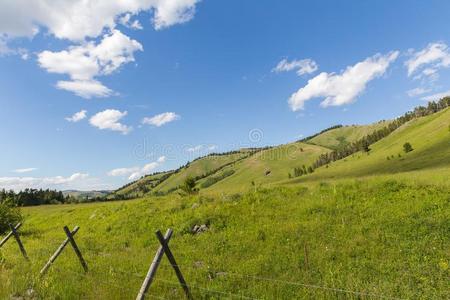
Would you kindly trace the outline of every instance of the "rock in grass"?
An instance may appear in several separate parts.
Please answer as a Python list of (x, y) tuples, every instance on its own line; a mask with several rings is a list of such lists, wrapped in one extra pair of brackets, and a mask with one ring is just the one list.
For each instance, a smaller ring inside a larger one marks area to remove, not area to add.
[(208, 225), (202, 224), (204, 225), (196, 225), (192, 228), (191, 232), (194, 234), (198, 234), (209, 230), (210, 229), (206, 226)]

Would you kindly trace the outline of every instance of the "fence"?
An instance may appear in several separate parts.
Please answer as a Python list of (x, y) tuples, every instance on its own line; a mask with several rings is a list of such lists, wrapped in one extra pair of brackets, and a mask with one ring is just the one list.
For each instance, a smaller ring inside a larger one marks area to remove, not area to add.
[[(147, 298), (156, 299), (167, 299), (159, 295), (155, 295), (150, 292), (152, 283), (158, 282), (164, 285), (172, 287), (181, 286), (184, 294), (187, 299), (195, 299), (191, 290), (196, 290), (198, 294), (203, 295), (208, 294), (217, 297), (226, 297), (232, 299), (236, 298), (241, 299), (259, 299), (252, 296), (216, 290), (210, 287), (204, 287), (187, 283), (180, 269), (198, 272), (200, 268), (205, 268), (205, 266), (194, 266), (187, 264), (178, 264), (172, 251), (169, 246), (173, 233), (173, 229), (168, 229), (164, 236), (158, 229), (155, 234), (160, 245), (156, 252), (145, 277), (143, 275), (125, 271), (119, 271), (124, 275), (131, 276), (143, 281), (141, 287), (136, 296), (136, 300), (142, 300)], [(239, 280), (250, 280), (262, 283), (266, 282), (282, 286), (287, 285), (305, 289), (326, 291), (344, 295), (350, 295), (359, 298), (400, 299), (392, 297), (373, 293), (311, 284), (245, 274), (241, 274), (234, 272), (221, 272), (220, 276), (226, 278), (239, 278)], [(82, 277), (86, 275), (89, 271), (88, 266), (75, 240), (75, 236), (79, 231), (81, 227), (75, 226), (71, 232), (68, 227), (64, 225), (63, 230), (66, 237), (41, 270), (39, 274), (42, 278), (61, 254), (69, 243), (78, 258), (78, 259), (85, 273), (76, 272), (68, 270), (63, 271)], [(23, 224), (20, 223), (15, 226), (10, 225), (10, 231), (0, 242), (0, 248), (5, 245), (10, 238), (14, 237), (24, 258), (28, 261), (30, 260), (25, 250), (19, 234), (19, 230)], [(156, 273), (160, 267), (169, 267), (175, 272), (178, 282), (157, 278)], [(126, 287), (113, 284), (102, 280), (99, 284), (122, 289)], [(304, 251), (305, 259), (305, 268), (309, 268), (308, 255), (308, 249), (305, 243)], [(164, 255), (169, 259), (167, 263), (163, 262)], [(130, 295), (134, 292), (130, 290)]]

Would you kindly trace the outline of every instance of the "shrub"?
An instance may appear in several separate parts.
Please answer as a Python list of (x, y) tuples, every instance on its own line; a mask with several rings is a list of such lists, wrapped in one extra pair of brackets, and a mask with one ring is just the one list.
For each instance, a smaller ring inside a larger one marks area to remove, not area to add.
[(413, 151), (412, 145), (408, 142), (406, 142), (403, 146), (404, 152), (407, 153)]
[(5, 202), (0, 202), (0, 234), (2, 234), (8, 231), (9, 229), (9, 225), (10, 223), (14, 225), (15, 225), (22, 220), (22, 216), (19, 210), (11, 205)]
[(181, 188), (185, 193), (190, 194), (194, 194), (196, 191), (195, 187), (196, 183), (195, 179), (191, 177), (187, 177), (184, 182), (184, 183), (181, 187)]

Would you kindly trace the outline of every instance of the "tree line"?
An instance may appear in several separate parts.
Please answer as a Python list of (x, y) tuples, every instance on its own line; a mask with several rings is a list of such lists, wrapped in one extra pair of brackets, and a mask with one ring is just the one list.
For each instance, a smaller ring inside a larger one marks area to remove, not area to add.
[(35, 189), (27, 188), (23, 190), (18, 192), (11, 190), (8, 191), (4, 189), (0, 190), (0, 204), (7, 204), (11, 206), (31, 206), (51, 204), (77, 203), (90, 202), (103, 201), (106, 199), (103, 197), (76, 197), (67, 195), (65, 196), (63, 192), (54, 190), (46, 189)]

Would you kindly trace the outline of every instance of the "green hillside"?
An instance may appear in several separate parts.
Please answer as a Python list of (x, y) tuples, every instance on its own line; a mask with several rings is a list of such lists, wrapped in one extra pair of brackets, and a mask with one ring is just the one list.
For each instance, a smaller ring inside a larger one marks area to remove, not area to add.
[[(295, 180), (293, 182), (299, 182), (307, 180), (314, 180), (333, 179), (345, 177), (356, 177), (378, 174), (392, 174), (417, 170), (422, 170), (434, 168), (450, 168), (450, 107), (440, 112), (427, 116), (411, 120), (383, 139), (370, 146), (370, 153), (359, 152), (346, 158), (316, 169), (314, 173)], [(410, 143), (414, 150), (408, 153), (404, 153), (403, 146), (406, 142)]]
[(169, 171), (167, 172), (163, 172), (155, 174), (144, 176), (144, 177), (121, 188), (115, 191), (109, 198), (112, 198), (117, 196), (125, 196), (128, 198), (134, 197), (134, 198), (142, 196), (147, 193), (153, 190), (158, 185), (167, 178), (172, 175), (173, 171)]
[(309, 143), (325, 147), (333, 150), (341, 148), (357, 140), (374, 131), (384, 127), (389, 124), (389, 121), (381, 121), (376, 123), (367, 125), (359, 125), (345, 126), (327, 131), (318, 135), (307, 141)]
[[(308, 166), (321, 154), (330, 150), (323, 147), (301, 143), (291, 143), (259, 152), (254, 155), (239, 162), (232, 166), (225, 168), (223, 172), (230, 170), (235, 171), (232, 175), (227, 177), (206, 189), (207, 192), (241, 192), (255, 187), (266, 186), (272, 183), (287, 179), (289, 174), (294, 167), (300, 167), (304, 165)], [(200, 188), (202, 182), (200, 180)]]
[(188, 164), (176, 172), (163, 182), (154, 189), (154, 192), (162, 192), (164, 193), (172, 191), (176, 189), (183, 184), (184, 180), (188, 177), (201, 177), (206, 175), (210, 173), (214, 173), (224, 167), (245, 158), (250, 156), (253, 152), (249, 151), (241, 150), (243, 151), (234, 152), (229, 154), (225, 154), (211, 155), (198, 159)]

